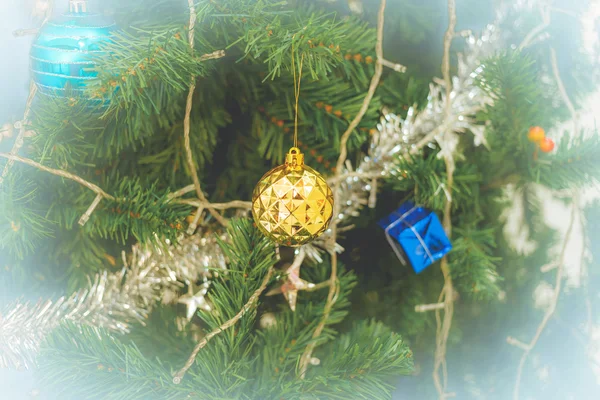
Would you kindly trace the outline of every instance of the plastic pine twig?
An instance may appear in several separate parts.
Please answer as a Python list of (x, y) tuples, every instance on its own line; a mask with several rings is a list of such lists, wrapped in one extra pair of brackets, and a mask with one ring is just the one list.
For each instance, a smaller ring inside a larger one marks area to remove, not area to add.
[(184, 187), (169, 194), (168, 197), (170, 199), (175, 199), (195, 190), (195, 185), (191, 184)]
[[(436, 345), (433, 375), (434, 383), (440, 400), (443, 400), (451, 396), (447, 392), (446, 346), (453, 318), (454, 308), (454, 291), (447, 256), (441, 260), (441, 267), (444, 278), (444, 285), (438, 301), (443, 301), (443, 308), (444, 314), (442, 319), (440, 309), (436, 309)], [(452, 41), (455, 36), (456, 18), (456, 7), (455, 0), (448, 0), (448, 7), (449, 23), (444, 38), (444, 51), (442, 63), (442, 71), (446, 93), (445, 120), (448, 120), (451, 114), (452, 100), (452, 83), (450, 73), (450, 49)], [(454, 166), (454, 161), (451, 154), (447, 154), (445, 158), (447, 177), (446, 188), (448, 192), (452, 194)], [(444, 210), (443, 225), (449, 238), (452, 230), (451, 217), (451, 196), (446, 201)], [(445, 135), (450, 134), (442, 129), (441, 134)], [(440, 368), (442, 373), (440, 378)]]
[(552, 47), (550, 47), (550, 61), (552, 68), (553, 74), (563, 101), (567, 107), (571, 115), (572, 119), (574, 132), (575, 135), (579, 134), (578, 114), (573, 104), (568, 95), (565, 87), (563, 81), (560, 76), (560, 72), (558, 68), (557, 57), (555, 49)]
[(392, 69), (397, 72), (401, 73), (405, 73), (407, 69), (407, 67), (401, 64), (392, 62), (388, 60), (382, 58), (378, 60), (380, 61), (379, 62), (385, 66)]
[(204, 61), (221, 58), (225, 56), (225, 51), (223, 50), (218, 50), (211, 53), (205, 54), (199, 57), (199, 61)]
[(20, 29), (16, 30), (13, 32), (13, 36), (18, 37), (28, 36), (31, 35), (37, 35), (39, 31), (39, 29), (37, 28), (32, 28), (28, 29)]
[(216, 210), (223, 210), (232, 208), (236, 208), (250, 210), (251, 208), (251, 202), (248, 201), (236, 200), (225, 203), (211, 203), (207, 201), (201, 201), (197, 199), (178, 199), (173, 201), (174, 203), (179, 204), (183, 204), (201, 208), (199, 207), (206, 208), (210, 207)]
[(82, 226), (86, 224), (94, 210), (99, 204), (103, 197), (100, 193), (95, 198), (94, 200), (82, 217), (79, 219), (78, 224)]
[(423, 304), (415, 306), (415, 311), (420, 313), (437, 310), (442, 309), (445, 307), (445, 303), (441, 302), (442, 303), (424, 304)]
[[(196, 86), (196, 78), (193, 74), (190, 78), (190, 84), (186, 103), (186, 107), (184, 121), (184, 143), (186, 154), (186, 159), (195, 188), (196, 194), (201, 201), (207, 203), (207, 200), (202, 190), (196, 169), (191, 148), (190, 141), (191, 109), (192, 111), (193, 97)], [(197, 18), (194, 1), (192, 0), (188, 0), (190, 15), (188, 37), (188, 41), (191, 49), (193, 52), (195, 40), (195, 26)], [(208, 209), (212, 216), (225, 227), (227, 224), (227, 220), (217, 211), (213, 208), (209, 206)], [(217, 54), (214, 58), (218, 58), (221, 53)]]
[(507, 343), (516, 347), (518, 347), (525, 351), (529, 351), (530, 350), (530, 346), (522, 342), (517, 339), (510, 336), (508, 337), (507, 338)]
[(102, 189), (98, 186), (76, 175), (63, 170), (55, 169), (45, 166), (41, 164), (30, 159), (7, 153), (0, 153), (0, 158), (5, 158), (9, 160), (17, 161), (31, 166), (43, 171), (71, 180), (75, 181), (81, 185), (86, 187), (104, 198), (111, 200), (115, 200), (115, 197), (109, 194)]
[(0, 153), (0, 157), (8, 159), (10, 161), (17, 161), (34, 167), (41, 170), (76, 182), (86, 187), (96, 193), (97, 195), (93, 202), (88, 208), (86, 212), (79, 220), (79, 224), (83, 226), (89, 219), (91, 215), (103, 198), (111, 200), (115, 200), (115, 197), (107, 193), (98, 186), (76, 175), (63, 170), (55, 169), (45, 166), (32, 160), (11, 154), (4, 153)]
[(197, 209), (195, 214), (193, 220), (188, 227), (187, 234), (190, 235), (194, 234), (196, 230), (200, 219), (204, 210), (204, 206), (199, 206)]

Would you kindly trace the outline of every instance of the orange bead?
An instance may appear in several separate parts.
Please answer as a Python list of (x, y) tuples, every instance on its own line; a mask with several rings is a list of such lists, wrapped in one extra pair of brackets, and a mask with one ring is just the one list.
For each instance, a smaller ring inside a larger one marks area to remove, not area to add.
[(551, 152), (554, 148), (555, 146), (555, 142), (552, 139), (548, 138), (544, 138), (539, 144), (541, 152), (547, 153)]
[(544, 129), (538, 126), (535, 126), (530, 128), (528, 134), (528, 138), (531, 142), (536, 143), (540, 143), (545, 137), (545, 133)]

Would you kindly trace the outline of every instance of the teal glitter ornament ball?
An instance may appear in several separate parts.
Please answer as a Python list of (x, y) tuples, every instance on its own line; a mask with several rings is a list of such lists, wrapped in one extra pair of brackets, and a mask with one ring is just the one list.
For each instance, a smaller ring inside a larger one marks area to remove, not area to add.
[(59, 97), (64, 97), (68, 92), (77, 95), (82, 95), (88, 82), (96, 78), (97, 74), (94, 70), (95, 63), (94, 59), (103, 54), (102, 45), (111, 41), (111, 33), (117, 28), (114, 21), (101, 15), (93, 13), (87, 11), (87, 6), (85, 0), (70, 0), (70, 7), (69, 12), (56, 19), (52, 19), (43, 26), (34, 42), (30, 53), (32, 78), (42, 93)]

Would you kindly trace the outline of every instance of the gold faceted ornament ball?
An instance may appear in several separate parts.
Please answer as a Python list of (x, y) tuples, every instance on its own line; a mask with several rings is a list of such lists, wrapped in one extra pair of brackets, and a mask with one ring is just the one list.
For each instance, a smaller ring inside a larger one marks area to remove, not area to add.
[(297, 147), (292, 147), (286, 156), (285, 164), (272, 169), (263, 176), (254, 189), (252, 199), (252, 213), (257, 226), (263, 234), (272, 240), (284, 246), (297, 247), (305, 244), (317, 238), (326, 230), (332, 217), (334, 200), (332, 191), (321, 174), (304, 164), (304, 156)]

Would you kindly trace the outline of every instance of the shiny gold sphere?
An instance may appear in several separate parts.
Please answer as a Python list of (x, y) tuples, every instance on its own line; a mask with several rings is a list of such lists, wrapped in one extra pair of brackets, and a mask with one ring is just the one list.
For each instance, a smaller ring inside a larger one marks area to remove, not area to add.
[(297, 247), (312, 241), (325, 231), (331, 219), (333, 211), (333, 193), (322, 175), (304, 164), (303, 155), (298, 148), (292, 147), (286, 157), (286, 163), (271, 170), (264, 175), (254, 189), (252, 199), (252, 213), (255, 221), (261, 232), (274, 241), (284, 246)]

